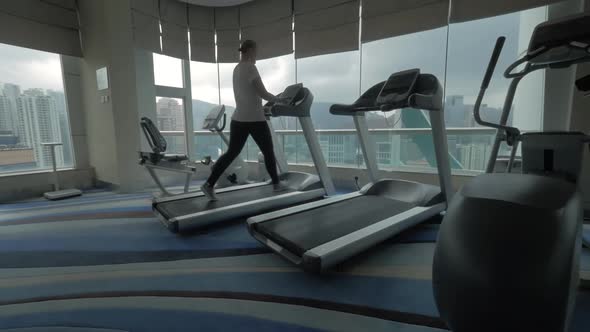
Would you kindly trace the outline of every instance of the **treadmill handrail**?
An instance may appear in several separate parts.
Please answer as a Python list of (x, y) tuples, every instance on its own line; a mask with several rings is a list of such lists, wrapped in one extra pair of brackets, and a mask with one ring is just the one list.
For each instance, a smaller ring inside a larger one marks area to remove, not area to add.
[(330, 113), (334, 115), (340, 115), (353, 116), (357, 113), (376, 111), (380, 111), (382, 107), (376, 106), (367, 106), (359, 107), (352, 104), (346, 105), (348, 104), (333, 104), (330, 108)]
[(360, 112), (367, 111), (375, 111), (381, 109), (375, 105), (375, 100), (381, 91), (386, 81), (383, 81), (376, 84), (363, 93), (354, 103), (350, 104), (335, 104), (331, 105), (330, 109), (330, 113), (336, 115), (343, 115), (354, 116), (356, 111)]
[[(344, 115), (353, 116), (359, 113), (375, 111), (387, 112), (408, 107), (429, 111), (440, 111), (443, 109), (442, 102), (442, 89), (439, 82), (433, 74), (422, 74), (419, 69), (411, 69), (392, 74), (388, 80), (377, 84), (369, 89), (356, 101), (352, 104), (333, 104), (330, 108), (330, 113), (336, 115)], [(392, 82), (392, 89), (386, 90), (389, 82)], [(407, 89), (402, 92), (403, 88)], [(385, 92), (384, 96), (380, 95)]]
[[(194, 197), (205, 196), (201, 191), (192, 192), (178, 195), (172, 197), (159, 197), (154, 199), (153, 204), (157, 204), (164, 203), (170, 201), (174, 201), (178, 200), (194, 198)], [(222, 194), (222, 193), (234, 191), (246, 189), (254, 187), (266, 186), (271, 184), (270, 179), (269, 181), (246, 184), (242, 185), (232, 186), (216, 189), (216, 194)]]

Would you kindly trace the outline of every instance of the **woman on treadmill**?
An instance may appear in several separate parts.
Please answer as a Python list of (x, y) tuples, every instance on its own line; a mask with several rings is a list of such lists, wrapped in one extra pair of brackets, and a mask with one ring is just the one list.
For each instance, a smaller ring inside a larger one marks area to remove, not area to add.
[(252, 40), (244, 40), (239, 49), (241, 56), (240, 62), (235, 67), (233, 73), (233, 85), (236, 109), (233, 114), (230, 126), (230, 140), (228, 149), (217, 161), (213, 166), (210, 176), (201, 187), (202, 192), (212, 201), (217, 200), (214, 187), (219, 178), (240, 153), (244, 146), (249, 135), (251, 135), (263, 154), (266, 168), (272, 180), (275, 191), (282, 191), (288, 188), (279, 181), (271, 133), (267, 123), (262, 104), (262, 99), (272, 102), (276, 102), (280, 99), (267, 91), (256, 68), (257, 44)]

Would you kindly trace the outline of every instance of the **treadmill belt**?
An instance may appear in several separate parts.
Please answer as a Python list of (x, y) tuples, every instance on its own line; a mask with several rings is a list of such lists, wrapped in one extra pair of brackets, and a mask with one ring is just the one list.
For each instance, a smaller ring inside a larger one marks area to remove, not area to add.
[(294, 188), (279, 192), (273, 192), (273, 185), (264, 185), (240, 190), (230, 191), (221, 193), (217, 193), (218, 201), (210, 201), (206, 196), (193, 197), (160, 203), (155, 206), (158, 210), (166, 219), (170, 219), (176, 217), (224, 207), (254, 200), (281, 195), (295, 191)]
[(301, 256), (306, 251), (333, 240), (408, 210), (416, 206), (415, 204), (403, 202), (379, 196), (369, 195), (364, 195), (355, 198), (271, 220), (255, 225), (259, 232), (290, 251)]

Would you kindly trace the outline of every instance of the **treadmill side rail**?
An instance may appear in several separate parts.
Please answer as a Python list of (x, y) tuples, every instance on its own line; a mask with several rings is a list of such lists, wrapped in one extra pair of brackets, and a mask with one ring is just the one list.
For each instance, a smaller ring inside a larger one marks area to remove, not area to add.
[(168, 220), (153, 204), (152, 206), (152, 210), (155, 215), (160, 222), (161, 223), (170, 231), (174, 233), (178, 233), (179, 229), (178, 228), (178, 223), (174, 221), (170, 220)]
[(292, 263), (296, 265), (301, 265), (302, 261), (302, 257), (292, 253), (288, 250), (284, 248), (280, 245), (261, 234), (257, 232), (251, 232), (252, 236), (259, 241), (270, 248), (272, 250), (288, 260)]
[[(200, 191), (190, 192), (185, 194), (181, 194), (170, 197), (164, 197), (154, 198), (153, 204), (157, 204), (166, 202), (180, 200), (195, 197), (204, 196), (204, 194)], [(265, 182), (261, 182), (257, 183), (234, 186), (216, 189), (216, 193), (221, 193), (234, 191), (246, 189), (256, 187), (267, 185), (271, 182), (269, 181)]]
[(418, 206), (396, 215), (351, 233), (312, 249), (308, 250), (302, 257), (302, 267), (307, 271), (316, 272), (320, 272), (343, 261), (348, 258), (375, 245), (389, 238), (393, 235), (397, 234), (422, 222), (427, 219), (436, 215), (444, 211), (446, 207), (446, 203), (440, 203), (434, 206), (426, 207)]
[(262, 198), (257, 200), (247, 201), (243, 203), (235, 204), (211, 210), (207, 210), (186, 215), (179, 216), (172, 218), (167, 222), (167, 226), (171, 231), (180, 232), (209, 225), (215, 223), (226, 220), (230, 220), (246, 216), (250, 216), (262, 211), (267, 211), (273, 209), (286, 207), (298, 203), (323, 197), (326, 191), (322, 188), (308, 191), (297, 191), (275, 196)]

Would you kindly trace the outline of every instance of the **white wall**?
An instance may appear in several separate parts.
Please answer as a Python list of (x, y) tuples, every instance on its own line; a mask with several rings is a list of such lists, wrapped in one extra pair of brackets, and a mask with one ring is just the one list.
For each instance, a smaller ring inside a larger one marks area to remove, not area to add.
[(100, 97), (105, 96), (110, 96), (110, 90), (102, 91), (97, 91), (96, 70), (107, 65), (110, 75), (114, 69), (110, 64), (108, 35), (106, 30), (105, 7), (103, 1), (84, 0), (79, 2), (80, 19), (83, 23), (81, 29), (84, 55), (81, 66), (81, 79), (82, 103), (85, 113), (89, 164), (95, 168), (97, 180), (115, 184), (119, 184), (119, 176), (117, 168), (118, 161), (116, 150), (116, 141), (112, 103), (99, 103)]
[[(143, 187), (144, 170), (137, 164), (139, 145), (138, 80), (136, 76), (136, 60), (131, 25), (130, 0), (81, 0), (79, 4), (82, 27), (82, 34), (84, 57), (82, 67), (83, 102), (85, 111), (88, 142), (88, 151), (90, 163), (96, 170), (97, 180), (113, 184), (122, 192), (131, 192)], [(96, 70), (104, 66), (108, 68), (110, 87), (105, 91), (97, 91)], [(101, 96), (108, 96), (109, 100), (105, 103), (101, 102)], [(152, 68), (141, 68), (146, 71)]]
[(115, 124), (116, 146), (118, 165), (119, 181), (118, 185), (121, 192), (132, 192), (142, 187), (140, 182), (144, 171), (138, 164), (139, 134), (139, 119), (138, 106), (135, 50), (133, 41), (131, 16), (129, 0), (108, 0), (102, 2), (105, 8), (106, 24), (105, 28), (109, 39), (109, 53), (111, 72), (111, 97)]
[(75, 160), (75, 168), (89, 168), (88, 150), (86, 124), (86, 117), (83, 106), (81, 69), (82, 61), (80, 58), (68, 56), (61, 56), (62, 63), (64, 86), (71, 134)]

